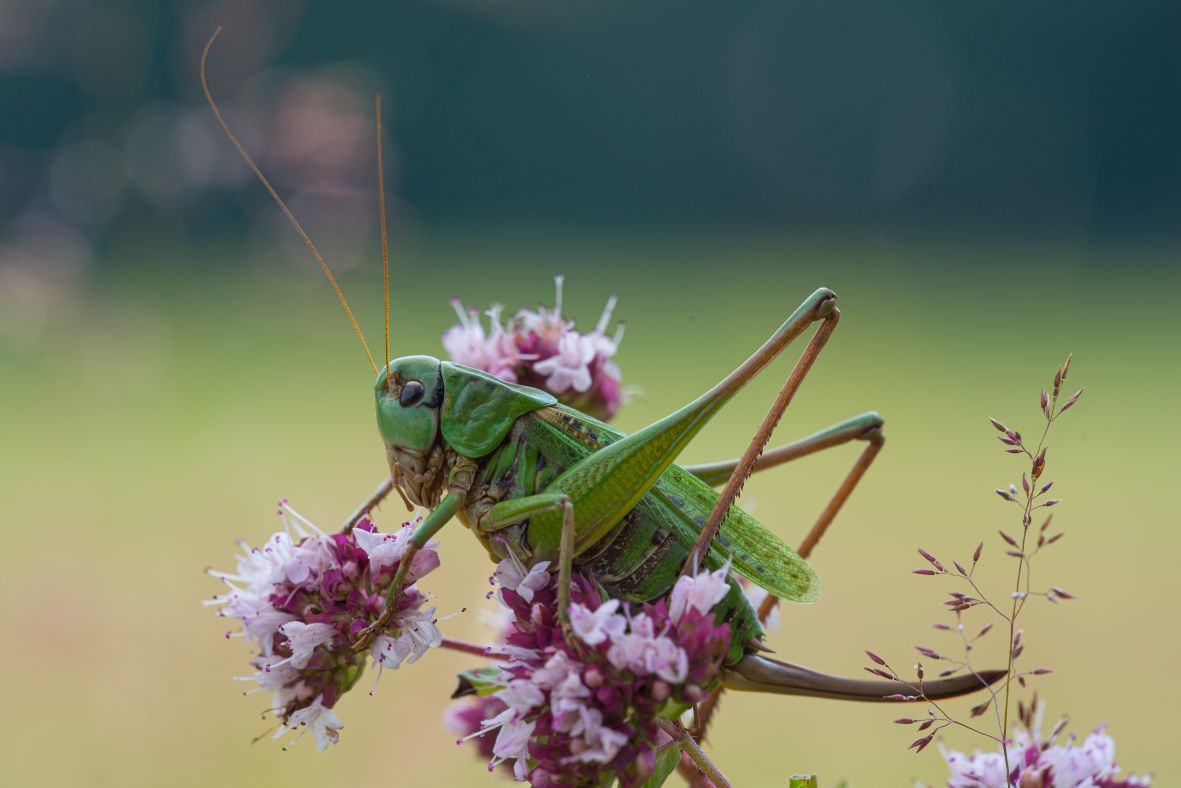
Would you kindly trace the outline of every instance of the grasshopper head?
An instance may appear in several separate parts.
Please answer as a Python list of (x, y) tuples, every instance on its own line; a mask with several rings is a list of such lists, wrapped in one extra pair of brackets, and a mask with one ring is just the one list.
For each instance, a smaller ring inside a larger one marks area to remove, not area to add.
[(416, 475), (420, 476), (427, 470), (432, 452), (437, 443), (443, 391), (440, 360), (429, 356), (411, 356), (392, 360), (386, 369), (380, 372), (375, 383), (377, 422), (394, 478), (401, 479), (406, 492), (415, 503), (426, 504), (429, 493), (413, 480)]

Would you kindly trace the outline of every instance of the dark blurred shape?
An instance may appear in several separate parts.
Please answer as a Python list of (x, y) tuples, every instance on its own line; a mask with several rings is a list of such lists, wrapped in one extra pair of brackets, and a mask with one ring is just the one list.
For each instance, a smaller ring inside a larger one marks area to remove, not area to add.
[(346, 15), (332, 5), (253, 0), (206, 4), (0, 0), (0, 220), (6, 224), (31, 211), (76, 225), (96, 244), (118, 230), (125, 237), (149, 230), (201, 242), (258, 227), (271, 210), (201, 105), (195, 72), (198, 51), (216, 25), (226, 29), (210, 60), (210, 78), (244, 140), (313, 226), (351, 244), (342, 262), (361, 256), (373, 230), (371, 101), (376, 91), (386, 94), (395, 200), (432, 226), (498, 222), (723, 227), (753, 224), (929, 233), (990, 232), (1080, 235), (1172, 234), (1181, 200), (1181, 114), (1175, 100), (1181, 86), (1181, 5), (1146, 1), (1118, 4), (943, 4), (922, 0), (890, 5), (848, 0), (820, 5), (751, 0), (715, 5), (656, 0), (638, 7), (624, 2), (374, 2)]

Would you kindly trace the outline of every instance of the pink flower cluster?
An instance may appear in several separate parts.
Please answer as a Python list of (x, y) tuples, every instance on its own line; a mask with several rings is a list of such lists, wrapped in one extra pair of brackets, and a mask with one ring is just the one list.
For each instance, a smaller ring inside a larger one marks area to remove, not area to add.
[[(242, 621), (241, 632), (226, 631), (226, 637), (243, 636), (258, 649), (251, 662), (258, 672), (237, 679), (257, 682), (259, 690), (273, 692), (272, 710), (282, 722), (273, 736), (276, 740), (291, 730), (312, 731), (319, 749), (337, 741), (342, 723), (332, 710), (339, 698), (356, 683), (364, 669), (365, 654), (353, 653), (355, 637), (378, 618), (385, 608), (387, 590), (412, 532), (407, 522), (397, 533), (382, 534), (364, 517), (349, 533), (325, 534), (291, 508), (284, 499), (278, 506), (285, 527), (271, 536), (262, 547), (250, 547), (241, 542), (235, 573), (209, 571), (230, 589), (205, 603), (220, 607), (218, 615)], [(368, 651), (378, 669), (415, 661), (443, 641), (434, 619), (434, 608), (423, 608), (427, 598), (411, 584), (403, 592), (387, 630), (375, 639)], [(428, 547), (416, 553), (407, 580), (409, 585), (440, 566), (437, 553)]]
[(445, 331), (442, 342), (452, 360), (494, 375), (504, 380), (547, 390), (568, 405), (605, 421), (615, 414), (622, 400), (620, 370), (613, 360), (622, 337), (622, 324), (617, 324), (614, 334), (609, 338), (606, 333), (616, 298), (610, 298), (593, 332), (584, 335), (574, 329), (575, 322), (562, 315), (562, 276), (556, 278), (556, 304), (552, 309), (522, 310), (502, 324), (502, 307), (497, 305), (488, 310), (489, 330), (485, 331), (477, 309), (465, 309), (458, 298), (451, 300), (461, 322)]
[(1038, 704), (1030, 730), (1019, 729), (1008, 749), (1012, 772), (1006, 781), (1004, 754), (997, 752), (976, 752), (972, 757), (940, 747), (951, 771), (948, 782), (949, 788), (1008, 788), (1015, 785), (1024, 788), (1128, 788), (1151, 785), (1150, 775), (1121, 777), (1115, 758), (1116, 743), (1105, 731), (1105, 725), (1101, 724), (1078, 745), (1073, 735), (1063, 744), (1053, 744), (1061, 725), (1047, 740), (1043, 740), (1040, 731), (1045, 704)]
[(623, 787), (641, 785), (655, 768), (656, 750), (664, 737), (656, 721), (673, 717), (703, 697), (715, 681), (729, 643), (729, 628), (716, 623), (711, 609), (728, 593), (727, 568), (680, 579), (668, 599), (630, 609), (615, 599), (604, 599), (592, 581), (577, 575), (573, 578), (568, 637), (556, 615), (557, 582), (546, 561), (526, 570), (512, 556), (501, 563), (496, 572), (499, 599), (515, 616), (502, 649), (509, 656), (492, 682), (498, 690), (450, 713), (451, 724), (491, 755), (490, 769), (503, 762), (512, 762), (516, 778), (536, 786), (599, 784), (604, 774), (613, 774)]

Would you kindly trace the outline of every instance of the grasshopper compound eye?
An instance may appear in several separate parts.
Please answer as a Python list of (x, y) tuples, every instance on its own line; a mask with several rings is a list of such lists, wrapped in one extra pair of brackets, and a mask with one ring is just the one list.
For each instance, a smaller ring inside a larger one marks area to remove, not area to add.
[(412, 406), (422, 399), (425, 392), (425, 388), (421, 382), (412, 380), (407, 382), (402, 388), (399, 397), (399, 403), (404, 407)]

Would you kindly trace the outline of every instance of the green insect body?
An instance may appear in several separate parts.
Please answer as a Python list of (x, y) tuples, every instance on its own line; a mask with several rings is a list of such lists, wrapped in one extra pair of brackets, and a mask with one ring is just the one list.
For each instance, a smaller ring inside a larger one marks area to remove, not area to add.
[[(623, 519), (599, 540), (582, 548), (574, 560), (574, 567), (594, 578), (612, 598), (638, 602), (652, 601), (669, 593), (709, 512), (699, 505), (717, 494), (700, 480), (674, 465)], [(460, 519), (469, 524), (479, 521), (480, 511), (489, 501), (528, 496), (545, 490), (557, 475), (604, 446), (623, 437), (620, 432), (570, 408), (558, 405), (543, 407), (518, 418), (505, 442), (478, 466), (475, 489), (480, 491), (481, 502), (460, 511)], [(747, 641), (764, 636), (758, 618), (738, 584), (731, 579), (731, 592), (714, 613), (732, 629), (731, 662), (742, 658)], [(526, 523), (509, 526), (495, 540), (479, 533), (492, 558), (499, 560), (509, 548), (529, 564), (534, 558)], [(750, 517), (735, 509), (724, 523), (717, 543), (723, 547), (730, 541), (736, 522)], [(707, 560), (709, 568), (719, 568), (727, 559), (721, 550), (713, 549)]]
[[(507, 505), (557, 493), (572, 500), (576, 525), (573, 565), (589, 574), (613, 596), (636, 601), (650, 601), (670, 592), (718, 496), (709, 485), (671, 462), (717, 409), (746, 382), (741, 377), (722, 390), (714, 391), (630, 439), (604, 423), (560, 404), (546, 392), (505, 382), (475, 369), (418, 355), (394, 360), (378, 377), (375, 387), (379, 427), (393, 474), (410, 500), (437, 511), (445, 491), (457, 497), (456, 514), (479, 538), (496, 561), (511, 551), (527, 564), (559, 558), (561, 515), (553, 509), (532, 510), (525, 516), (503, 515)], [(745, 512), (732, 507), (705, 559), (711, 569), (732, 561), (735, 569), (776, 596), (803, 603), (819, 596), (819, 578), (806, 562)], [(763, 633), (757, 617), (736, 581), (716, 614), (733, 629), (729, 662), (737, 662)], [(812, 321), (832, 300), (831, 292), (821, 289), (780, 330), (779, 345), (794, 326)], [(428, 516), (426, 529), (442, 527)], [(764, 365), (778, 351), (778, 347), (759, 362)]]
[[(673, 462), (714, 413), (812, 323), (823, 320), (830, 331), (836, 317), (834, 293), (822, 288), (811, 295), (757, 352), (718, 385), (679, 410), (629, 436), (557, 401), (546, 392), (505, 382), (475, 369), (423, 355), (393, 360), (379, 375), (375, 385), (379, 430), (385, 444), (393, 478), (410, 500), (430, 509), (411, 540), (420, 547), (450, 519), (457, 516), (483, 544), (494, 561), (511, 553), (528, 565), (545, 560), (586, 573), (613, 597), (637, 601), (655, 600), (671, 591), (720, 498), (713, 486), (729, 478), (736, 462), (684, 469)], [(732, 578), (730, 592), (714, 612), (732, 630), (724, 680), (734, 688), (877, 701), (902, 687), (894, 683), (839, 679), (757, 655), (764, 630), (741, 588)], [(820, 578), (800, 556), (747, 513), (728, 506), (702, 559), (711, 570), (730, 562), (734, 571), (781, 599), (805, 604), (819, 597)], [(870, 412), (800, 442), (800, 454), (878, 432), (881, 418)], [(978, 679), (962, 677), (927, 683), (929, 696), (959, 694), (980, 687)]]
[[(750, 473), (854, 440), (866, 440), (868, 445), (813, 526), (800, 550), (806, 555), (843, 504), (882, 446), (881, 418), (870, 412), (762, 454), (769, 436), (837, 324), (840, 315), (833, 292), (821, 287), (805, 300), (755, 353), (709, 391), (668, 416), (627, 436), (585, 414), (561, 405), (547, 392), (508, 383), (480, 371), (424, 355), (389, 360), (388, 258), (383, 254), (387, 278), (386, 365), (379, 369), (327, 263), (228, 125), (208, 87), (205, 64), (215, 33), (202, 52), (199, 71), (203, 92), (227, 137), (297, 230), (337, 294), (374, 372), (377, 421), (392, 476), (367, 507), (396, 487), (407, 500), (430, 509), (412, 535), (391, 584), (385, 613), (355, 639), (353, 649), (362, 652), (388, 624), (415, 552), (451, 519), (459, 518), (497, 559), (509, 551), (528, 563), (551, 561), (558, 572), (558, 615), (564, 617), (569, 600), (569, 575), (575, 566), (617, 598), (644, 601), (664, 596), (695, 561), (713, 569), (729, 561), (735, 571), (780, 599), (807, 603), (819, 596), (819, 579), (803, 558), (747, 514), (730, 506)], [(901, 682), (840, 679), (758, 655), (763, 628), (739, 586), (731, 579), (731, 590), (713, 612), (733, 633), (722, 680), (729, 688), (873, 701), (911, 690)], [(820, 323), (741, 459), (683, 469), (673, 463), (714, 414), (814, 323)], [(925, 682), (925, 697), (936, 699), (968, 692), (999, 679), (1004, 672), (994, 671)], [(378, 100), (378, 193), (382, 200), (380, 106)]]

